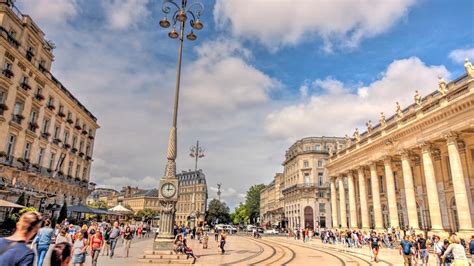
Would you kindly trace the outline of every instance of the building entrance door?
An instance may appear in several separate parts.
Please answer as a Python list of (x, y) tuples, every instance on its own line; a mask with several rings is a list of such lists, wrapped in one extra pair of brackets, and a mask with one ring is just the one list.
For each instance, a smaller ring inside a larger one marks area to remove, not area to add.
[(326, 228), (326, 218), (324, 216), (320, 216), (319, 220), (319, 224), (320, 228)]
[(306, 206), (304, 209), (304, 226), (308, 228), (313, 229), (314, 227), (314, 221), (313, 208), (309, 206)]

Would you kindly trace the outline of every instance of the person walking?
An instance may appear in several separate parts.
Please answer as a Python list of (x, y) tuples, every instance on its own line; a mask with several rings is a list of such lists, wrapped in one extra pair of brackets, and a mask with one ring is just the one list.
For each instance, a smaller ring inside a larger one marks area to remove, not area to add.
[(119, 227), (119, 223), (116, 221), (115, 221), (111, 230), (109, 238), (110, 244), (110, 257), (111, 259), (114, 255), (114, 253), (118, 238), (120, 237), (121, 231)]
[(38, 258), (37, 259), (37, 266), (42, 266), (43, 264), (44, 259), (49, 249), (50, 244), (51, 244), (54, 231), (51, 227), (51, 222), (47, 219), (43, 221), (43, 226), (38, 232), (38, 233), (33, 242), (36, 246), (37, 254)]
[(419, 234), (417, 242), (419, 252), (422, 266), (423, 265), (427, 265), (428, 264), (429, 254), (428, 252), (429, 248), (429, 242), (424, 238), (422, 234)]
[(434, 242), (433, 246), (434, 252), (436, 256), (436, 261), (437, 261), (436, 265), (441, 266), (442, 264), (442, 259), (441, 257), (444, 251), (443, 244), (441, 240), (440, 242), (440, 237), (438, 236), (434, 236)]
[(225, 248), (226, 240), (226, 235), (224, 231), (221, 234), (221, 238), (219, 248), (220, 246), (221, 251), (221, 254), (224, 254), (225, 253), (225, 249), (223, 248)]
[(407, 266), (411, 266), (412, 264), (411, 254), (412, 252), (412, 244), (409, 240), (409, 237), (407, 236), (406, 235), (402, 241), (401, 239), (399, 251), (400, 255), (403, 255), (404, 261), (404, 265)]
[(371, 250), (372, 250), (373, 258), (374, 258), (374, 262), (378, 262), (378, 255), (380, 244), (381, 239), (379, 238), (375, 232), (373, 232), (371, 237), (369, 241)]
[(65, 242), (61, 242), (61, 243), (56, 244), (53, 249), (51, 254), (50, 263), (51, 266), (67, 266), (69, 265), (72, 258), (72, 245), (69, 243)]
[(35, 236), (40, 228), (42, 220), (41, 214), (37, 212), (26, 212), (20, 216), (19, 220), (16, 224), (16, 229), (12, 236), (0, 238), (0, 260), (2, 266), (32, 265), (34, 261), (34, 252), (25, 244)]
[(105, 226), (103, 229), (102, 234), (104, 242), (102, 249), (102, 256), (109, 256), (110, 250), (110, 233), (111, 229), (110, 229), (109, 225), (105, 225)]
[(129, 253), (131, 242), (131, 241), (133, 238), (133, 234), (129, 226), (127, 226), (124, 233), (124, 249), (126, 257), (130, 256), (129, 255)]
[(90, 239), (89, 246), (90, 244), (92, 262), (92, 266), (96, 266), (101, 249), (104, 244), (104, 241), (101, 233), (98, 229), (96, 230), (91, 230), (90, 233)]
[(85, 266), (84, 265), (86, 257), (86, 252), (88, 245), (87, 240), (83, 238), (82, 232), (78, 232), (76, 235), (76, 239), (73, 244), (73, 262), (72, 260), (73, 265)]
[(209, 237), (207, 232), (206, 232), (203, 238), (202, 245), (203, 243), (203, 249), (207, 249), (208, 247), (208, 243)]
[(64, 242), (68, 243), (72, 245), (72, 241), (71, 236), (67, 233), (67, 229), (65, 228), (61, 228), (58, 235), (56, 237), (55, 244), (63, 243)]
[(448, 255), (452, 254), (453, 258), (452, 266), (469, 266), (469, 263), (466, 254), (464, 246), (460, 244), (461, 241), (457, 235), (453, 234), (449, 239), (451, 243), (446, 250), (443, 255), (443, 259), (447, 257)]

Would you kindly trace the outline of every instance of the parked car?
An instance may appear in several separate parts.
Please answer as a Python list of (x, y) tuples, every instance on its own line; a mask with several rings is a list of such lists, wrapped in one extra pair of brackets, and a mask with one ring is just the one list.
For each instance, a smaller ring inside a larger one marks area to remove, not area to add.
[(273, 229), (268, 229), (264, 231), (264, 234), (277, 234), (280, 232), (276, 229), (272, 228)]

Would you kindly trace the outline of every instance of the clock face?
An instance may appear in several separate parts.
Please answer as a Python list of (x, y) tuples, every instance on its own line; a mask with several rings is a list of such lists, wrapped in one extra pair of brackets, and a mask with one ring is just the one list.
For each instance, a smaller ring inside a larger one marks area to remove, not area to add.
[(173, 196), (176, 192), (176, 187), (171, 183), (165, 183), (161, 188), (161, 193), (164, 197), (169, 198)]

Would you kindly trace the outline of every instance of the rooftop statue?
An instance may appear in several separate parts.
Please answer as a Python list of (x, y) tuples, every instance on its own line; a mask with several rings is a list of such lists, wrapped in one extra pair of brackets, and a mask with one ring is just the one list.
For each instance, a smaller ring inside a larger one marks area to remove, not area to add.
[(380, 120), (379, 118), (380, 125), (381, 127), (385, 127), (386, 125), (386, 120), (385, 116), (383, 112), (381, 112), (380, 115)]
[(353, 135), (354, 137), (357, 142), (360, 141), (360, 134), (358, 128), (356, 128), (354, 134)]
[(439, 76), (438, 78), (438, 82), (439, 86), (438, 91), (442, 94), (440, 95), (445, 95), (448, 91), (447, 87), (446, 82), (443, 77)]
[(346, 145), (345, 143), (346, 148), (348, 148), (352, 145), (352, 141), (346, 133), (345, 138)]
[(474, 68), (472, 64), (471, 63), (467, 57), (464, 64), (465, 70), (467, 74), (470, 78), (474, 78)]
[(421, 104), (421, 97), (418, 90), (416, 90), (414, 98), (415, 102), (416, 105), (420, 106)]
[(403, 117), (403, 113), (400, 106), (399, 102), (396, 102), (396, 114), (398, 118), (399, 118)]
[(371, 120), (369, 120), (366, 124), (368, 133), (371, 133), (373, 129), (373, 128)]

